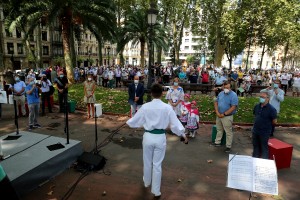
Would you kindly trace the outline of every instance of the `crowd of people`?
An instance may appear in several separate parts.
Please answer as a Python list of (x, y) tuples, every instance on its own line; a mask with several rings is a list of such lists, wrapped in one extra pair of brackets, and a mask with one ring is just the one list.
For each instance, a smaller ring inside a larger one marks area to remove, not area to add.
[[(195, 138), (200, 125), (199, 106), (196, 101), (190, 101), (190, 94), (186, 93), (179, 84), (183, 82), (188, 83), (213, 84), (215, 93), (214, 104), (216, 119), (217, 136), (211, 145), (220, 148), (224, 130), (226, 134), (226, 153), (231, 152), (233, 137), (233, 116), (238, 112), (239, 96), (243, 96), (249, 89), (253, 85), (266, 86), (259, 94), (259, 101), (253, 109), (254, 123), (252, 131), (253, 157), (268, 158), (268, 139), (273, 136), (278, 115), (280, 111), (280, 106), (289, 90), (295, 98), (300, 96), (300, 73), (298, 69), (277, 71), (272, 68), (268, 70), (261, 71), (253, 69), (246, 72), (241, 68), (230, 70), (225, 68), (210, 66), (205, 67), (195, 66), (183, 67), (164, 66), (156, 64), (149, 69), (129, 65), (121, 66), (94, 66), (74, 69), (75, 81), (84, 85), (84, 101), (87, 106), (87, 118), (93, 118), (95, 114), (94, 104), (96, 103), (95, 94), (97, 86), (112, 88), (122, 87), (122, 80), (133, 80), (128, 86), (128, 102), (131, 107), (131, 118), (126, 123), (131, 127), (143, 127), (145, 131), (143, 138), (144, 183), (146, 187), (152, 185), (151, 191), (157, 197), (161, 196), (160, 187), (162, 170), (161, 165), (165, 155), (166, 147), (166, 128), (170, 127), (172, 133), (181, 137), (183, 142), (188, 144), (188, 137)], [(45, 115), (45, 106), (47, 101), (49, 114), (52, 112), (50, 97), (54, 91), (54, 85), (57, 91), (60, 113), (65, 111), (68, 92), (68, 82), (66, 70), (58, 66), (35, 72), (30, 69), (23, 80), (17, 73), (14, 77), (14, 83), (10, 85), (9, 89), (12, 93), (15, 101), (20, 105), (19, 117), (26, 116), (25, 103), (27, 98), (29, 113), (28, 121), (30, 130), (41, 127), (38, 122), (40, 98), (42, 102), (42, 115)], [(151, 72), (154, 84), (151, 89), (152, 101), (144, 104), (145, 87), (141, 80), (146, 80)], [(163, 85), (169, 86), (165, 96), (167, 103), (163, 103)]]

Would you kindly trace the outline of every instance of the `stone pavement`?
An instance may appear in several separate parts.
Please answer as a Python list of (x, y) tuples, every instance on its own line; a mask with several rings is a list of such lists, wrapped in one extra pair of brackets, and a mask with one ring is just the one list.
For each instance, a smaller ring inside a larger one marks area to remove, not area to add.
[[(226, 188), (228, 155), (224, 151), (225, 147), (210, 147), (212, 124), (201, 124), (198, 134), (186, 145), (180, 142), (178, 137), (170, 134), (167, 135), (168, 142), (166, 155), (163, 165), (163, 174), (161, 191), (163, 200), (194, 200), (211, 199), (234, 200), (239, 199), (244, 200), (249, 198), (249, 192)], [(68, 199), (73, 200), (146, 200), (154, 198), (149, 191), (144, 189), (142, 179), (142, 129), (134, 129), (124, 126), (110, 139), (111, 134), (125, 123), (128, 117), (120, 116), (105, 115), (98, 119), (98, 143), (104, 144), (99, 153), (108, 160), (103, 171), (92, 171), (80, 181)], [(295, 200), (300, 199), (300, 192), (299, 188), (300, 182), (300, 128), (286, 127), (277, 127), (275, 137), (293, 145), (294, 149), (290, 168), (278, 170), (279, 196), (274, 197), (269, 195), (255, 193), (251, 199), (264, 200), (276, 199)], [(47, 200), (62, 199), (81, 175), (81, 173), (76, 171), (72, 166), (61, 174), (21, 198), (25, 200)], [(77, 110), (69, 115), (70, 139), (81, 140), (84, 151), (91, 151), (95, 145), (95, 124), (93, 119), (85, 119), (86, 114)], [(43, 128), (33, 130), (33, 132), (61, 137), (65, 137), (64, 130), (64, 116), (56, 111), (38, 119)], [(250, 127), (244, 127), (235, 126), (232, 153), (237, 153), (241, 155), (251, 155), (252, 149)], [(15, 132), (13, 105), (3, 105), (3, 116), (0, 122), (0, 135)], [(20, 130), (27, 130), (28, 118), (19, 118)]]

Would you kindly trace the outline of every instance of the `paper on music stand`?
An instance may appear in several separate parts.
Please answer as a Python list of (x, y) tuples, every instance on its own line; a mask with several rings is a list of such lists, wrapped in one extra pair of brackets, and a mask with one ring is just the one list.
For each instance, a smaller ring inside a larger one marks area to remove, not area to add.
[(274, 160), (270, 160), (250, 157), (252, 156), (234, 155), (230, 154), (229, 157), (228, 174), (227, 183), (227, 187), (243, 190), (254, 192), (267, 194), (278, 195), (278, 189), (277, 170), (276, 165)]
[(7, 104), (7, 96), (6, 91), (0, 91), (0, 103), (5, 104)]

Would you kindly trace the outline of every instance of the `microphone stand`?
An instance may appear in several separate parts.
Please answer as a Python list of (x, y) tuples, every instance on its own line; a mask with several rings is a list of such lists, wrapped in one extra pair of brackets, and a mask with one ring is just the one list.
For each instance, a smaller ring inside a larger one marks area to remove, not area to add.
[(14, 97), (14, 92), (15, 94), (14, 89), (14, 85), (15, 85), (14, 83), (12, 87), (13, 89), (12, 93), (13, 95), (13, 101), (14, 107), (15, 121), (16, 131), (16, 135), (19, 135), (19, 131), (18, 118), (17, 107), (17, 103)]
[(98, 154), (99, 152), (97, 146), (98, 141), (97, 128), (97, 119), (98, 117), (96, 113), (96, 107), (94, 107), (94, 111), (95, 115), (94, 113), (95, 125), (95, 147), (94, 154)]
[(69, 128), (68, 113), (68, 92), (67, 94), (64, 90), (63, 99), (64, 97), (65, 109), (65, 113), (64, 111), (65, 115), (64, 114), (65, 118), (65, 126), (64, 131), (67, 136), (67, 143), (65, 144), (69, 144)]

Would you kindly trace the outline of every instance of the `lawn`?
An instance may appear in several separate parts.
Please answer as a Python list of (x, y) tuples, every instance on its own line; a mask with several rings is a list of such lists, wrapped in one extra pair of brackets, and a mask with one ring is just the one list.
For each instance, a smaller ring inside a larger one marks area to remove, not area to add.
[[(124, 88), (120, 89), (112, 89), (97, 87), (95, 94), (96, 95), (97, 103), (102, 103), (103, 112), (106, 112), (118, 114), (128, 114), (130, 110), (130, 107), (127, 101), (128, 97), (127, 89)], [(278, 123), (300, 123), (300, 103), (299, 98), (286, 97), (284, 101), (281, 105), (281, 112), (278, 119)], [(258, 103), (258, 97), (239, 97), (239, 106), (237, 114), (234, 117), (234, 121), (237, 122), (252, 123), (253, 121), (252, 108), (253, 110), (254, 105)], [(213, 104), (213, 97), (206, 95), (197, 95), (191, 94), (191, 100), (195, 100), (197, 103), (199, 108), (201, 121), (215, 121), (215, 116)], [(82, 109), (86, 109), (85, 103), (83, 101), (83, 84), (75, 84), (70, 87), (69, 92), (69, 100), (74, 100), (76, 103), (76, 107)], [(146, 94), (143, 98), (146, 99)]]

